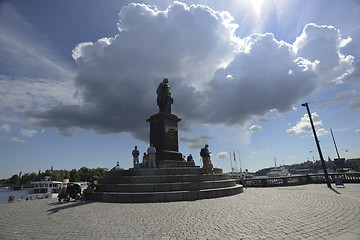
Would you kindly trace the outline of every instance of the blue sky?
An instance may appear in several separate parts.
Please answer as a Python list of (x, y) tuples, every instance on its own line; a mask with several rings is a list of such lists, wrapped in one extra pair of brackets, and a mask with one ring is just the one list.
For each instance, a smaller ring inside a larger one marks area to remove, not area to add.
[(278, 164), (298, 163), (319, 158), (305, 109), (301, 104), (308, 101), (313, 115), (324, 157), (337, 157), (329, 129), (333, 130), (341, 157), (355, 158), (360, 156), (359, 92), (360, 68), (360, 5), (358, 1), (302, 1), (275, 0), (229, 1), (151, 1), (152, 6), (144, 1), (53, 1), (37, 0), (29, 2), (13, 0), (0, 2), (0, 159), (1, 163), (0, 178), (7, 178), (18, 172), (36, 172), (48, 169), (77, 169), (83, 166), (91, 168), (101, 167), (112, 168), (118, 160), (123, 168), (132, 166), (131, 151), (136, 144), (142, 153), (149, 144), (149, 125), (145, 120), (158, 111), (156, 104), (156, 88), (163, 78), (168, 77), (174, 102), (171, 111), (183, 120), (179, 124), (179, 149), (185, 156), (191, 152), (199, 166), (199, 149), (208, 142), (214, 164), (228, 172), (231, 168), (228, 153), (234, 151), (241, 160), (243, 169), (253, 171), (274, 165), (274, 157)]

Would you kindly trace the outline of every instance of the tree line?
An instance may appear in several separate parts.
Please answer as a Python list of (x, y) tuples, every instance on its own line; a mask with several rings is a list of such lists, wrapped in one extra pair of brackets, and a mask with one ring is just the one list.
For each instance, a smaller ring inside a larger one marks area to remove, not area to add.
[(7, 179), (1, 179), (0, 182), (1, 185), (14, 185), (19, 184), (26, 185), (32, 182), (37, 181), (42, 181), (48, 179), (55, 181), (63, 181), (63, 179), (69, 179), (70, 182), (82, 182), (80, 181), (90, 182), (93, 178), (97, 179), (103, 177), (108, 170), (107, 168), (96, 168), (90, 169), (82, 166), (79, 170), (73, 169), (71, 171), (65, 170), (46, 170), (45, 172), (31, 173), (27, 173), (23, 174), (20, 172), (19, 174), (15, 174), (11, 177)]

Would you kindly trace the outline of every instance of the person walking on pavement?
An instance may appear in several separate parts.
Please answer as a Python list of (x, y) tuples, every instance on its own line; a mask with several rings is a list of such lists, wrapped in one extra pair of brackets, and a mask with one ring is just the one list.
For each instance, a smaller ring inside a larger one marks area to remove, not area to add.
[(149, 156), (149, 162), (148, 167), (151, 168), (156, 168), (156, 164), (155, 160), (156, 162), (155, 155), (156, 151), (155, 147), (151, 144), (149, 148), (148, 147), (147, 152)]
[(134, 169), (138, 168), (139, 166), (139, 151), (137, 150), (137, 146), (135, 146), (133, 152), (132, 150), (133, 161)]

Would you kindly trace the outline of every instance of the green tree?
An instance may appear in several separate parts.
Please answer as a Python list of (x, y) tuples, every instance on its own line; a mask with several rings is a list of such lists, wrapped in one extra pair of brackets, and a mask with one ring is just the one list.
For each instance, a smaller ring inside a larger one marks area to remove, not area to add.
[(27, 173), (25, 173), (25, 175), (24, 173), (20, 179), (20, 183), (23, 184), (30, 184), (31, 180), (32, 182), (31, 174)]
[(20, 179), (18, 175), (16, 174), (14, 174), (9, 180), (9, 184), (19, 184), (20, 183)]
[(90, 182), (94, 177), (98, 179), (104, 176), (108, 170), (107, 168), (96, 168), (90, 169), (86, 167), (81, 167), (79, 170), (73, 169), (71, 171), (63, 170), (53, 170), (55, 171), (46, 170), (44, 173), (39, 170), (38, 174), (34, 173), (34, 172), (30, 174), (28, 173), (23, 174), (20, 178), (16, 173), (11, 178), (5, 179), (1, 179), (0, 184), (5, 184), (3, 185), (10, 184), (30, 184), (30, 182), (46, 180), (45, 179), (46, 176), (51, 176), (53, 181), (63, 181), (64, 177), (69, 177), (69, 182), (76, 182), (85, 181)]
[(100, 176), (98, 177), (103, 177), (106, 173), (107, 171), (108, 173), (108, 169), (106, 168), (97, 168), (96, 171), (96, 175)]
[(78, 172), (79, 172), (80, 177), (80, 181), (86, 181), (91, 178), (92, 172), (91, 170), (85, 167), (81, 167)]
[(70, 172), (70, 177), (69, 181), (72, 182), (78, 182), (80, 181), (80, 177), (77, 170), (76, 169), (72, 169)]
[(44, 172), (40, 173), (40, 170), (35, 179), (35, 181), (40, 181), (45, 179), (45, 175), (46, 175)]
[(33, 172), (33, 173), (30, 174), (31, 178), (31, 182), (33, 182), (37, 180), (38, 176), (37, 174)]

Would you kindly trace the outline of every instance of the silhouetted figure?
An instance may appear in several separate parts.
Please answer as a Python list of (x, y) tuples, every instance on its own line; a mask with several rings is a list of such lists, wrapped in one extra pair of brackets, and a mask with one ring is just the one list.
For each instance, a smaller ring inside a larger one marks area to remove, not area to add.
[(187, 158), (187, 162), (190, 163), (194, 163), (193, 157), (190, 153)]
[(159, 107), (159, 113), (162, 113), (160, 112), (171, 114), (171, 104), (173, 104), (173, 99), (171, 96), (169, 83), (168, 85), (168, 80), (169, 79), (165, 78), (162, 83), (160, 83), (157, 89), (157, 104)]
[(134, 169), (138, 168), (139, 166), (139, 151), (137, 150), (137, 146), (135, 146), (133, 152), (132, 150), (133, 162)]

